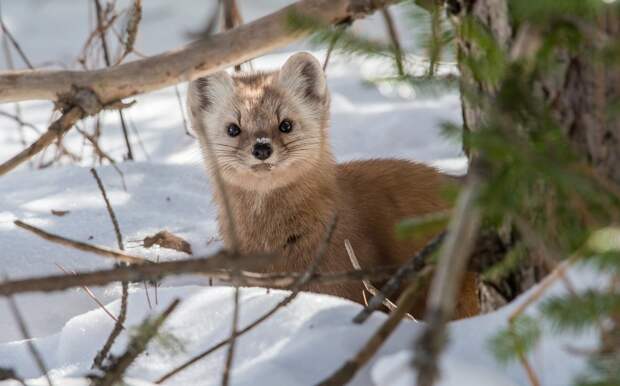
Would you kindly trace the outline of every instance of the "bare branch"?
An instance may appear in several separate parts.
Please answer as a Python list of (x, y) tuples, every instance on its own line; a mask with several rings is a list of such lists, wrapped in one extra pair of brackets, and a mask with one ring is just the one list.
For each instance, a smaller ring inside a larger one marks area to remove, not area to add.
[(118, 317), (112, 329), (101, 350), (96, 355), (94, 359), (91, 368), (98, 368), (103, 369), (104, 367), (103, 363), (107, 357), (113, 345), (117, 338), (124, 329), (123, 325), (125, 321), (127, 313), (128, 297), (128, 282), (126, 281), (121, 282), (122, 288), (121, 303)]
[[(45, 292), (60, 291), (85, 285), (93, 287), (104, 286), (112, 282), (126, 280), (130, 281), (159, 280), (164, 277), (179, 275), (195, 274), (226, 283), (248, 286), (291, 289), (304, 273), (294, 272), (288, 272), (265, 274), (247, 271), (243, 271), (237, 276), (233, 276), (229, 268), (234, 265), (247, 268), (260, 266), (273, 261), (273, 256), (268, 255), (256, 256), (258, 255), (242, 256), (239, 263), (230, 260), (230, 255), (225, 251), (221, 251), (214, 255), (197, 258), (115, 268), (79, 273), (72, 275), (55, 275), (40, 277), (19, 279), (0, 283), (0, 296), (31, 292)], [(365, 279), (374, 280), (384, 280), (390, 277), (394, 272), (394, 268), (378, 268), (358, 271), (346, 271), (326, 273), (314, 273), (308, 280), (313, 283), (326, 284), (340, 283)]]
[(415, 273), (421, 270), (426, 264), (426, 258), (432, 254), (439, 247), (445, 236), (445, 232), (442, 232), (431, 240), (424, 248), (419, 251), (404, 264), (399, 269), (394, 276), (391, 277), (378, 294), (373, 296), (366, 307), (355, 316), (353, 322), (359, 324), (365, 322), (370, 315), (375, 311), (380, 308), (386, 298), (393, 297), (402, 286), (404, 281)]
[[(344, 242), (346, 250), (354, 269), (359, 272), (362, 268), (352, 247), (349, 240), (345, 238)], [(380, 296), (381, 292), (367, 279), (363, 279), (362, 282), (364, 286), (366, 291), (370, 293), (374, 297)], [(394, 303), (388, 298), (384, 296), (383, 304), (388, 310), (393, 311), (396, 309), (396, 304)], [(365, 293), (363, 293), (366, 307), (368, 306)], [(409, 319), (416, 320), (409, 314), (406, 315)]]
[(327, 23), (334, 24), (361, 18), (386, 5), (395, 2), (394, 0), (301, 0), (276, 12), (226, 32), (201, 39), (185, 47), (148, 58), (104, 69), (89, 71), (23, 71), (4, 73), (0, 76), (0, 102), (40, 99), (57, 100), (60, 96), (72, 93), (72, 87), (91, 89), (103, 104), (131, 96), (159, 89), (210, 74), (234, 64), (238, 64), (287, 45), (307, 35), (309, 31), (292, 31), (289, 26), (289, 14), (295, 13)]
[(8, 296), (7, 299), (10, 308), (15, 318), (15, 319), (23, 338), (26, 342), (26, 344), (35, 362), (41, 373), (46, 379), (49, 386), (54, 386), (49, 376), (48, 371), (41, 355), (32, 341), (32, 337), (27, 326), (23, 317), (15, 301), (12, 296)]
[(383, 7), (381, 11), (387, 30), (389, 36), (394, 50), (394, 56), (397, 67), (398, 75), (403, 76), (405, 75), (404, 66), (403, 68), (402, 50), (398, 35), (393, 18), (387, 7)]
[(119, 261), (138, 264), (149, 263), (147, 259), (137, 256), (128, 254), (122, 251), (118, 251), (101, 246), (98, 246), (75, 240), (70, 239), (53, 234), (19, 220), (15, 220), (14, 224), (21, 228), (29, 231), (49, 241), (86, 252), (92, 253)]
[(242, 269), (250, 269), (272, 261), (273, 255), (257, 255), (241, 256), (233, 259), (228, 251), (219, 251), (212, 255), (189, 259), (147, 264), (136, 264), (129, 267), (120, 267), (70, 275), (55, 275), (34, 278), (13, 280), (0, 284), (0, 297), (25, 292), (43, 292), (58, 291), (80, 286), (87, 285), (92, 287), (105, 285), (117, 281), (130, 281), (157, 280), (167, 276), (189, 274), (206, 274), (215, 278), (230, 279), (231, 274), (222, 270), (236, 266)]
[(179, 90), (178, 85), (175, 85), (174, 89), (177, 100), (179, 107), (185, 133), (187, 135), (192, 138), (196, 137), (190, 133), (188, 124), (187, 119), (185, 114), (185, 110)]
[(109, 200), (104, 186), (97, 172), (94, 168), (91, 168), (90, 171), (96, 181), (98, 187), (101, 193), (107, 209), (110, 218), (113, 225), (117, 241), (118, 247), (121, 251), (124, 251), (124, 246), (121, 233), (119, 224), (115, 213), (112, 208)]
[[(34, 131), (38, 133), (40, 133), (39, 129), (34, 125), (25, 121), (21, 118), (21, 114), (11, 114), (4, 111), (0, 110), (0, 115), (13, 120), (21, 126), (29, 127), (30, 128)], [(17, 103), (14, 105), (19, 106)]]
[[(111, 67), (111, 62), (108, 45), (106, 37), (106, 29), (103, 29), (104, 22), (104, 18), (100, 2), (100, 0), (93, 0), (95, 5), (97, 22), (97, 30), (99, 31), (99, 35), (103, 52), (104, 60), (106, 67)], [(126, 158), (129, 160), (133, 160), (133, 153), (131, 145), (128, 134), (127, 126), (122, 110), (119, 110), (118, 113), (127, 150)], [(137, 23), (136, 25), (136, 34), (137, 32)]]
[[(80, 119), (85, 115), (83, 110), (79, 107), (75, 106), (66, 112), (49, 126), (48, 130), (38, 139), (28, 147), (10, 159), (1, 164), (0, 165), (0, 176), (4, 175), (32, 157), (37, 154), (50, 144), (56, 139), (61, 137)], [(0, 95), (2, 92), (0, 89)], [(2, 83), (1, 78), (0, 83)]]
[(222, 386), (228, 386), (230, 382), (230, 374), (234, 357), (235, 346), (236, 344), (236, 339), (238, 335), (239, 304), (239, 287), (238, 285), (234, 287), (233, 312), (231, 331), (232, 331), (229, 339), (228, 350), (224, 369), (222, 379)]
[[(124, 328), (123, 326), (126, 317), (128, 304), (128, 281), (122, 281), (122, 291), (120, 312), (117, 320), (111, 332), (102, 349), (97, 354), (93, 362), (93, 368), (96, 367), (101, 368), (103, 363), (112, 347), (116, 339), (120, 334)], [(109, 200), (104, 186), (97, 172), (93, 167), (90, 170), (96, 182), (106, 206), (110, 219), (113, 225), (117, 241), (118, 247), (121, 251), (124, 251), (124, 245), (120, 228), (117, 218)], [(98, 0), (95, 0), (95, 4), (99, 4)], [(105, 40), (101, 41), (105, 44)]]
[[(114, 322), (118, 322), (118, 318), (113, 315), (106, 307), (95, 295), (87, 286), (80, 286), (87, 295), (89, 297), (96, 303), (98, 307), (102, 309)], [(55, 263), (55, 264), (60, 270), (66, 274), (69, 274), (70, 272), (64, 268), (61, 264)], [(74, 271), (72, 271), (73, 274), (76, 275), (78, 274)]]
[(477, 205), (477, 201), (480, 188), (479, 178), (475, 170), (470, 170), (468, 183), (463, 189), (453, 212), (454, 214), (448, 228), (448, 233), (440, 255), (428, 297), (425, 318), (427, 324), (425, 329), (416, 342), (416, 350), (413, 365), (418, 370), (417, 381), (419, 386), (432, 386), (438, 376), (438, 358), (445, 341), (444, 337), (446, 323), (451, 318), (456, 302), (457, 292), (460, 287), (471, 251), (480, 225), (480, 211)]
[[(243, 23), (242, 19), (236, 0), (223, 0), (224, 29), (229, 30), (234, 28)], [(238, 64), (234, 66), (235, 73), (241, 71), (241, 65)]]
[(517, 308), (509, 315), (509, 322), (511, 323), (547, 291), (552, 284), (563, 276), (569, 267), (583, 256), (578, 253), (563, 261), (548, 275), (538, 285), (534, 291), (527, 297), (525, 301), (521, 302)]
[(293, 285), (289, 295), (260, 317), (241, 330), (236, 332), (233, 336), (219, 342), (205, 351), (160, 377), (155, 383), (159, 385), (185, 369), (228, 344), (233, 340), (246, 333), (262, 323), (273, 315), (279, 310), (287, 305), (294, 300), (302, 289), (311, 281), (317, 270), (319, 265), (323, 258), (331, 241), (337, 222), (337, 218), (335, 214), (326, 232), (326, 236), (317, 249), (315, 257), (310, 265), (304, 273), (298, 277)]
[[(335, 33), (330, 41), (324, 61), (322, 67), (323, 71), (326, 72), (329, 63), (331, 58), (332, 53), (334, 49), (340, 35), (340, 33), (336, 34)], [(336, 28), (338, 32), (342, 32), (348, 26), (345, 24), (341, 25), (340, 25), (333, 27)]]
[(415, 303), (419, 295), (419, 291), (424, 280), (432, 271), (432, 267), (425, 267), (420, 274), (420, 279), (413, 282), (409, 285), (398, 300), (396, 309), (390, 315), (387, 319), (365, 344), (359, 352), (354, 357), (350, 359), (330, 376), (318, 384), (318, 386), (338, 386), (348, 384), (359, 370), (371, 359), (398, 326), (407, 313), (407, 310), (411, 309)]
[(2, 33), (6, 38), (13, 46), (26, 66), (30, 69), (34, 69), (34, 67), (17, 41), (9, 30), (4, 22), (1, 9), (0, 10), (0, 29)]

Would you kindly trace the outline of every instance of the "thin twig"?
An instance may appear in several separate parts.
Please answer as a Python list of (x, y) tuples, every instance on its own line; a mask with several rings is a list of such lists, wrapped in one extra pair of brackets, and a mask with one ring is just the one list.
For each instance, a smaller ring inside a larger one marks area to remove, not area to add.
[(121, 383), (123, 376), (128, 368), (137, 358), (141, 354), (146, 350), (148, 344), (158, 333), (161, 327), (165, 321), (176, 308), (180, 302), (180, 299), (175, 299), (161, 314), (154, 318), (145, 320), (142, 324), (137, 333), (130, 341), (124, 354), (117, 358), (115, 358), (103, 377), (94, 383), (95, 386), (110, 386)]
[(107, 43), (106, 35), (106, 31), (103, 27), (104, 23), (104, 18), (102, 8), (99, 0), (93, 0), (94, 2), (96, 12), (97, 24), (97, 30), (99, 34), (105, 63), (109, 68), (110, 64), (110, 58), (109, 51)]
[(316, 272), (327, 250), (337, 224), (337, 215), (335, 214), (326, 231), (326, 235), (322, 242), (317, 249), (314, 259), (307, 269), (295, 282), (291, 289), (291, 293), (267, 312), (242, 329), (238, 331), (235, 335), (221, 341), (172, 370), (160, 377), (155, 383), (160, 384), (202, 359), (230, 343), (232, 339), (235, 339), (256, 327), (294, 300), (302, 289), (309, 283)]
[[(155, 304), (158, 305), (158, 289), (160, 282), (157, 280), (154, 281), (154, 286)], [(156, 263), (159, 263), (160, 260), (159, 251), (158, 251), (156, 259)]]
[(125, 30), (126, 32), (124, 41), (121, 40), (123, 46), (123, 50), (116, 60), (114, 64), (117, 65), (121, 63), (127, 55), (133, 52), (136, 39), (140, 22), (142, 18), (142, 7), (141, 0), (134, 0), (132, 8), (127, 25)]
[(147, 302), (148, 305), (150, 310), (152, 310), (152, 304), (150, 298), (149, 292), (148, 290), (148, 286), (146, 281), (143, 281), (144, 288)]
[[(346, 251), (347, 251), (350, 260), (355, 270), (360, 271), (362, 268), (353, 249), (353, 248), (348, 239), (345, 239), (344, 242)], [(369, 292), (373, 297), (380, 296), (381, 291), (374, 286), (368, 279), (363, 279), (362, 282), (367, 292)], [(389, 310), (392, 311), (396, 308), (396, 304), (389, 299), (388, 297), (384, 297), (383, 305)], [(368, 305), (366, 298), (365, 293), (363, 292), (366, 308)], [(415, 318), (409, 314), (405, 315), (410, 319), (415, 320)]]
[[(333, 35), (327, 50), (326, 56), (324, 60), (322, 68), (324, 73), (326, 71), (331, 58), (332, 53), (334, 49), (339, 37), (340, 37), (340, 33), (337, 33)], [(337, 26), (332, 28), (336, 28), (337, 32), (341, 32), (347, 27), (345, 26)]]
[(10, 159), (1, 164), (0, 165), (0, 176), (5, 174), (14, 169), (22, 163), (28, 160), (52, 143), (55, 139), (61, 137), (80, 119), (85, 115), (84, 111), (79, 107), (75, 106), (66, 112), (49, 126), (47, 131), (28, 147)]
[[(4, 111), (0, 110), (0, 116), (3, 116), (13, 120), (21, 126), (28, 127), (30, 128), (37, 133), (40, 134), (40, 130), (34, 125), (30, 123), (24, 121), (18, 113), (15, 114), (11, 114)], [(20, 106), (16, 102), (15, 106)]]
[(230, 382), (230, 374), (232, 367), (237, 336), (238, 336), (239, 303), (239, 286), (235, 286), (234, 290), (232, 326), (231, 327), (231, 334), (229, 340), (228, 348), (225, 365), (222, 377), (222, 386), (228, 386)]
[[(54, 386), (48, 372), (47, 368), (42, 357), (40, 353), (37, 349), (32, 339), (31, 335), (23, 317), (18, 307), (16, 302), (12, 296), (8, 296), (7, 299), (10, 308), (15, 318), (15, 320), (30, 352), (35, 362), (41, 373), (46, 379), (48, 386)], [(6, 282), (6, 276), (5, 279)]]
[[(214, 155), (209, 157), (211, 158), (211, 163), (215, 177), (216, 184), (223, 202), (227, 217), (229, 235), (233, 254), (239, 250), (238, 239), (232, 211), (229, 200), (219, 166)], [(230, 373), (234, 357), (234, 352), (236, 340), (239, 311), (239, 288), (236, 284), (234, 292), (234, 299), (233, 312), (230, 341), (228, 348), (225, 365), (222, 377), (222, 386), (228, 386), (230, 381)], [(224, 23), (224, 30), (230, 30), (241, 24), (242, 20), (239, 9), (235, 0), (222, 0)], [(211, 143), (207, 138), (208, 154), (214, 154)], [(241, 64), (236, 64), (234, 67), (235, 72), (241, 71)], [(232, 272), (235, 276), (239, 274), (238, 269)], [(184, 117), (184, 125), (186, 123)]]
[[(123, 325), (126, 317), (128, 304), (128, 281), (121, 281), (122, 288), (121, 305), (119, 315), (117, 320), (112, 330), (101, 351), (100, 350), (94, 359), (92, 367), (101, 368), (104, 360), (105, 360), (116, 339), (120, 334), (123, 329)], [(121, 251), (124, 251), (124, 246), (119, 224), (117, 218), (108, 198), (105, 188), (97, 172), (93, 167), (90, 170), (96, 182), (106, 206), (110, 219), (113, 225), (116, 236), (118, 247)], [(95, 4), (99, 4), (97, 0)]]
[(523, 353), (519, 350), (518, 355), (518, 359), (522, 366), (526, 372), (529, 381), (531, 385), (532, 386), (540, 386), (541, 384), (539, 378), (531, 365)]
[[(375, 332), (359, 351), (332, 374), (327, 378), (319, 383), (318, 386), (338, 386), (348, 384), (359, 370), (369, 361), (385, 342), (398, 326), (407, 313), (407, 310), (411, 309), (417, 300), (421, 286), (424, 280), (417, 280), (408, 286), (398, 300), (396, 308), (387, 319)], [(426, 278), (432, 271), (432, 267), (426, 267), (420, 272), (421, 278)]]
[(390, 12), (387, 7), (382, 7), (381, 11), (395, 54), (394, 58), (396, 63), (398, 74), (400, 76), (404, 76), (405, 74), (402, 55), (402, 50), (398, 35), (393, 18)]
[(226, 191), (226, 187), (219, 166), (212, 143), (209, 138), (208, 130), (203, 130), (203, 134), (205, 137), (205, 143), (207, 147), (206, 155), (208, 158), (209, 165), (211, 165), (216, 187), (219, 195), (221, 197), (225, 212), (227, 217), (226, 222), (228, 227), (227, 234), (230, 239), (230, 243), (226, 246), (230, 248), (233, 255), (237, 255), (239, 244), (232, 209), (229, 198)]
[[(4, 23), (0, 2), (0, 29), (2, 33), (2, 43), (8, 70), (15, 70), (15, 66), (13, 61), (10, 47), (10, 43), (12, 43), (14, 47), (26, 65), (32, 70), (32, 66), (26, 56), (17, 42), (13, 37)], [(0, 115), (3, 115), (13, 119), (18, 123), (18, 132), (20, 137), (20, 141), (23, 147), (27, 147), (26, 137), (24, 131), (24, 126), (32, 128), (35, 132), (39, 133), (38, 129), (33, 125), (23, 121), (21, 113), (21, 108), (19, 103), (15, 103), (15, 114), (14, 116), (4, 112), (0, 111)]]
[(3, 19), (2, 10), (0, 4), (0, 27), (1, 31), (5, 37), (9, 40), (24, 63), (30, 70), (34, 69), (34, 67), (30, 61), (27, 57), (19, 44), (12, 34), (6, 26)]
[(117, 218), (108, 198), (107, 193), (103, 184), (97, 172), (94, 168), (91, 168), (90, 171), (96, 181), (98, 187), (102, 195), (104, 201), (115, 232), (118, 248), (122, 251), (124, 250), (124, 246), (119, 224)]
[(129, 125), (141, 149), (144, 154), (146, 160), (150, 162), (151, 158), (143, 142), (139, 132), (134, 122), (130, 117), (129, 119)]
[(372, 313), (381, 307), (385, 298), (394, 296), (403, 285), (403, 281), (410, 277), (416, 272), (420, 271), (426, 264), (427, 257), (434, 253), (444, 240), (446, 232), (442, 232), (436, 236), (404, 264), (398, 270), (381, 289), (379, 293), (371, 298), (368, 305), (353, 318), (353, 322), (359, 324), (365, 322)]
[(195, 136), (190, 133), (188, 124), (181, 96), (179, 90), (178, 85), (174, 86), (175, 93), (179, 107), (184, 129), (186, 135), (190, 136), (191, 138), (195, 138)]
[(553, 283), (562, 277), (570, 266), (582, 256), (581, 254), (575, 254), (563, 261), (548, 275), (542, 280), (531, 294), (513, 310), (508, 319), (510, 324), (538, 299), (542, 296)]
[(106, 153), (100, 146), (97, 140), (94, 136), (90, 135), (76, 125), (77, 130), (92, 146), (95, 152), (101, 159), (105, 159), (109, 161), (111, 165), (120, 177), (122, 186), (124, 191), (127, 191), (127, 187), (124, 174), (120, 168), (116, 165), (116, 160)]
[(115, 323), (111, 332), (101, 350), (97, 353), (90, 368), (96, 368), (103, 369), (103, 363), (107, 357), (116, 339), (124, 329), (123, 325), (126, 319), (128, 300), (128, 282), (126, 281), (121, 282), (122, 288), (121, 301), (119, 315)]
[(216, 8), (212, 12), (208, 17), (205, 26), (202, 30), (195, 32), (188, 32), (187, 35), (191, 38), (204, 38), (210, 36), (215, 31), (219, 21), (223, 0), (217, 0)]
[(17, 374), (13, 369), (0, 367), (0, 381), (11, 380), (13, 380), (17, 382), (22, 386), (28, 386), (23, 379), (19, 376)]
[(128, 254), (123, 251), (119, 251), (108, 248), (70, 239), (50, 233), (20, 220), (15, 220), (14, 224), (21, 228), (29, 231), (46, 240), (62, 245), (83, 251), (114, 259), (122, 262), (138, 264), (149, 263), (147, 259), (137, 256)]
[[(93, 0), (95, 5), (97, 21), (97, 27), (99, 34), (103, 51), (104, 60), (106, 67), (111, 67), (111, 62), (108, 45), (106, 37), (106, 30), (103, 29), (104, 21), (101, 5), (99, 0)], [(121, 109), (118, 112), (127, 151), (126, 158), (128, 160), (133, 160), (133, 152), (129, 138), (128, 133), (127, 125)]]
[(123, 112), (120, 110), (118, 112), (121, 125), (124, 139), (127, 149), (127, 153), (125, 159), (128, 160), (134, 160), (133, 152), (130, 141), (126, 122), (124, 116)]
[[(224, 31), (229, 30), (234, 28), (242, 23), (242, 19), (236, 0), (223, 0), (223, 7), (224, 27)], [(237, 72), (241, 71), (241, 64), (234, 65), (234, 71)]]
[[(81, 286), (81, 287), (88, 296), (115, 322), (118, 322), (118, 320), (106, 307), (95, 295), (87, 286)], [(57, 263), (54, 264), (62, 271), (67, 274), (71, 273), (67, 270), (61, 265)], [(78, 274), (74, 271), (72, 271), (73, 274), (76, 275)]]

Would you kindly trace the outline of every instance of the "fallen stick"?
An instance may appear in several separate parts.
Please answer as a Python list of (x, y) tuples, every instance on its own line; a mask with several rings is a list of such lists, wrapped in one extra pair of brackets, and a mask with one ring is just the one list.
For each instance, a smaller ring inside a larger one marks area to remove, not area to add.
[(14, 224), (19, 227), (33, 233), (42, 238), (55, 243), (83, 251), (114, 259), (114, 260), (128, 263), (139, 264), (150, 263), (146, 258), (128, 254), (126, 252), (115, 250), (105, 247), (91, 244), (71, 239), (50, 233), (20, 220), (15, 220)]
[[(220, 251), (215, 254), (206, 257), (114, 268), (66, 275), (56, 275), (12, 280), (0, 283), (0, 296), (8, 296), (21, 293), (60, 291), (86, 285), (92, 287), (104, 286), (113, 282), (126, 280), (132, 282), (137, 282), (147, 280), (159, 280), (165, 277), (180, 275), (201, 275), (208, 278), (221, 281), (225, 284), (235, 284), (248, 286), (289, 289), (304, 273), (291, 272), (272, 274), (266, 274), (244, 271), (235, 277), (228, 269), (235, 264), (248, 268), (261, 266), (271, 261), (272, 255), (257, 255), (243, 256), (236, 261), (231, 261), (229, 252)], [(389, 277), (394, 273), (394, 269), (374, 269), (376, 270), (347, 271), (328, 273), (315, 273), (311, 278), (311, 283), (321, 283), (326, 284), (350, 281), (359, 281), (365, 278), (373, 280), (383, 280)]]

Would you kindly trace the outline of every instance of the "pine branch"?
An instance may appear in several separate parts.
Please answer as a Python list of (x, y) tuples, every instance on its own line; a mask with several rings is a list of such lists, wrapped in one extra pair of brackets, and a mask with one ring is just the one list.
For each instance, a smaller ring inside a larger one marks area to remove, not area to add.
[(149, 343), (158, 333), (162, 325), (170, 315), (176, 308), (180, 302), (180, 299), (175, 299), (161, 314), (156, 317), (145, 320), (139, 328), (137, 333), (130, 341), (124, 354), (113, 360), (113, 363), (107, 367), (105, 375), (94, 382), (94, 386), (112, 386), (118, 383), (122, 383), (122, 378), (129, 367), (146, 349)]

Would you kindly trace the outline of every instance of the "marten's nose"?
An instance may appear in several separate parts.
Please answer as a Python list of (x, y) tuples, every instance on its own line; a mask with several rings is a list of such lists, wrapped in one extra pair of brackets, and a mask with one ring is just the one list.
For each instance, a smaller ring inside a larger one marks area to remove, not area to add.
[(272, 152), (272, 148), (270, 144), (268, 143), (256, 143), (253, 148), (252, 152), (253, 156), (260, 160), (265, 160), (271, 156)]

